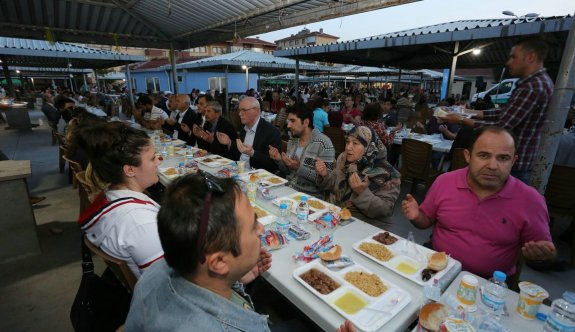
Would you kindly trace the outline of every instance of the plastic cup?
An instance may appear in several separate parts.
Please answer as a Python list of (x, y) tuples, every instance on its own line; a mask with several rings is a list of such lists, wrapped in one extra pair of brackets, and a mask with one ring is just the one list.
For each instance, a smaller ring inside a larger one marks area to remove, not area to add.
[(245, 161), (238, 161), (237, 164), (238, 168), (238, 172), (239, 174), (243, 174), (245, 171)]
[(518, 301), (516, 310), (519, 316), (527, 320), (534, 320), (541, 304), (549, 295), (547, 291), (541, 287), (537, 285), (530, 282), (520, 282), (519, 285), (520, 291), (520, 295)]
[(478, 279), (471, 275), (465, 274), (460, 282), (458, 291), (457, 292), (457, 298), (462, 305), (469, 306), (473, 306), (476, 302), (478, 282)]

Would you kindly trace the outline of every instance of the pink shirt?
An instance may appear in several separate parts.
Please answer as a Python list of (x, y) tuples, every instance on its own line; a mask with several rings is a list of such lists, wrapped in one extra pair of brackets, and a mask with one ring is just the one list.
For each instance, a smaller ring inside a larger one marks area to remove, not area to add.
[(483, 277), (490, 277), (496, 269), (511, 275), (515, 273), (515, 266), (520, 248), (525, 242), (540, 240), (551, 241), (547, 208), (543, 197), (533, 188), (510, 176), (502, 189), (497, 193), (482, 200), (476, 196), (467, 183), (468, 167), (441, 175), (432, 185), (419, 209), (435, 224), (432, 241), (433, 248), (438, 251), (445, 251), (462, 263), (463, 269)]

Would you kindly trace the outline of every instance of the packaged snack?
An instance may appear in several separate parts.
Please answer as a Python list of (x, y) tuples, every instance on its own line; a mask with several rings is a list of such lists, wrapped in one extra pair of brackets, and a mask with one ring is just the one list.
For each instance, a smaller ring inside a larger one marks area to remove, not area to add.
[(266, 230), (263, 235), (262, 233), (261, 240), (262, 246), (268, 249), (269, 250), (274, 250), (282, 248), (288, 244), (289, 243), (287, 239), (281, 233), (271, 230)]
[(311, 234), (300, 227), (294, 224), (291, 224), (288, 233), (289, 236), (297, 240), (305, 240), (310, 238)]

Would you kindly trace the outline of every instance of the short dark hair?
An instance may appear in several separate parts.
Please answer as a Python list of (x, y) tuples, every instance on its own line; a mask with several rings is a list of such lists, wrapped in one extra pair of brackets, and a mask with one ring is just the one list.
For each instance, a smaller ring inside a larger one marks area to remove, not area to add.
[(149, 95), (145, 94), (142, 94), (138, 99), (136, 103), (137, 106), (152, 105), (153, 103)]
[(472, 151), (475, 143), (479, 138), (482, 135), (487, 132), (499, 134), (503, 133), (507, 133), (508, 134), (512, 137), (515, 151), (515, 155), (517, 152), (517, 138), (515, 134), (511, 131), (505, 128), (496, 126), (486, 126), (477, 128), (473, 131), (473, 135), (470, 143), (468, 149), (470, 151)]
[(198, 96), (198, 100), (202, 98), (204, 98), (206, 102), (210, 102), (215, 100), (214, 99), (212, 95), (208, 93)]
[(61, 110), (63, 109), (65, 104), (67, 103), (71, 103), (75, 104), (75, 101), (72, 99), (62, 94), (59, 95), (54, 98), (54, 105), (57, 109)]
[(207, 190), (203, 173), (191, 174), (177, 178), (167, 187), (162, 205), (157, 215), (158, 225), (158, 231), (167, 264), (181, 275), (190, 275), (196, 272), (201, 256), (219, 251), (231, 252), (236, 257), (241, 254), (240, 239), (240, 232), (235, 215), (235, 207), (237, 196), (243, 194), (233, 179), (221, 179), (211, 178), (223, 189), (223, 193), (214, 193), (211, 200), (208, 223), (202, 252), (197, 252), (197, 244), (202, 213), (205, 197)]
[(525, 52), (534, 52), (540, 61), (544, 61), (546, 58), (548, 53), (549, 47), (547, 43), (543, 37), (539, 35), (531, 36), (523, 37), (518, 40), (514, 43), (514, 46), (521, 45)]
[(362, 120), (367, 121), (377, 121), (380, 116), (383, 110), (383, 109), (379, 103), (371, 103), (366, 106), (365, 107), (363, 111), (361, 116)]
[(140, 166), (142, 161), (140, 154), (144, 148), (153, 146), (150, 137), (143, 131), (128, 126), (121, 122), (111, 122), (98, 124), (84, 128), (79, 132), (78, 145), (87, 152), (94, 171), (100, 179), (111, 184), (119, 184), (124, 182), (124, 178), (123, 165)]
[(314, 116), (313, 109), (308, 105), (302, 102), (296, 102), (292, 107), (288, 108), (287, 113), (288, 114), (293, 114), (297, 116), (302, 122), (302, 124), (305, 119), (309, 119), (309, 122), (308, 127), (312, 128), (313, 130), (314, 126), (313, 121), (314, 120)]

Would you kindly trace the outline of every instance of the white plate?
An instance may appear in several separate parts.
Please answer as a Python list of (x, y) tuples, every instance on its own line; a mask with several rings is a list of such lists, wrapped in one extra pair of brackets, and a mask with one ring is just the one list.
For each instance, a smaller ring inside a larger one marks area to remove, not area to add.
[(180, 175), (178, 174), (168, 175), (164, 172), (172, 168), (177, 170), (177, 168), (175, 167), (160, 167), (158, 168), (159, 174), (159, 176), (162, 177), (167, 180), (170, 181), (178, 177)]
[(216, 155), (210, 155), (202, 157), (196, 159), (199, 163), (208, 167), (214, 168), (215, 167), (221, 167), (229, 165), (234, 162), (232, 160)]
[[(330, 271), (321, 264), (319, 260), (315, 260), (294, 270), (293, 277), (312, 293), (317, 296), (329, 306), (351, 322), (362, 331), (375, 331), (379, 329), (396, 315), (411, 302), (411, 296), (409, 293), (378, 275), (381, 280), (388, 288), (385, 292), (378, 296), (374, 297), (368, 295), (344, 279), (346, 273), (352, 271), (361, 271), (372, 274), (374, 273), (360, 265), (353, 265), (338, 272)], [(320, 293), (300, 277), (304, 273), (312, 269), (315, 269), (325, 274), (339, 284), (339, 288), (335, 289), (331, 293), (324, 295)], [(334, 303), (346, 293), (351, 293), (361, 299), (368, 304), (352, 314), (349, 314)]]
[(274, 205), (280, 206), (281, 202), (286, 200), (291, 202), (291, 206), (290, 211), (295, 214), (297, 209), (297, 206), (300, 202), (300, 200), (296, 199), (298, 195), (299, 196), (303, 195), (308, 197), (308, 202), (311, 200), (317, 201), (324, 205), (324, 208), (322, 209), (315, 208), (310, 206), (310, 212), (308, 216), (308, 221), (313, 221), (316, 219), (321, 217), (324, 213), (329, 211), (331, 205), (335, 211), (338, 212), (342, 209), (329, 203), (319, 199), (311, 195), (299, 192), (297, 192), (286, 196), (277, 198), (272, 201)]
[[(246, 183), (250, 181), (250, 176), (255, 173), (258, 177), (257, 182), (261, 185), (265, 187), (273, 187), (285, 185), (288, 181), (267, 171), (263, 169), (254, 170), (240, 174), (238, 178)], [(280, 180), (281, 181), (276, 183), (268, 181), (273, 178)]]
[(257, 204), (250, 202), (250, 203), (253, 207), (257, 207), (258, 209), (262, 210), (267, 213), (267, 215), (262, 217), (258, 217), (257, 219), (259, 223), (260, 223), (267, 229), (274, 225), (275, 221), (276, 221), (277, 217), (266, 209)]
[[(379, 242), (372, 239), (372, 237), (385, 231), (381, 231), (370, 236), (353, 244), (353, 249), (381, 265), (419, 285), (433, 284), (433, 279), (439, 279), (454, 266), (455, 260), (450, 257), (448, 259), (448, 264), (446, 268), (438, 272), (427, 281), (423, 281), (421, 277), (421, 273), (427, 266), (428, 259), (435, 251), (414, 243), (408, 244), (408, 241), (390, 232), (391, 235), (398, 238), (398, 241), (391, 245), (385, 245), (395, 256), (388, 261), (383, 261), (378, 259), (359, 249), (360, 244), (364, 242), (374, 243), (384, 245)], [(405, 266), (416, 269), (412, 274), (398, 269), (403, 262)]]

